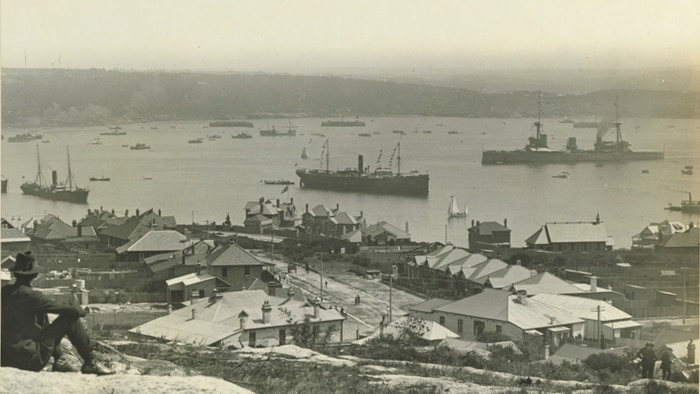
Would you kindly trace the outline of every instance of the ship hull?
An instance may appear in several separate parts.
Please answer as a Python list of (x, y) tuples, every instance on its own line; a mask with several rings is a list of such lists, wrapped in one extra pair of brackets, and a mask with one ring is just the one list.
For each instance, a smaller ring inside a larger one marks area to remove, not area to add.
[(428, 195), (429, 185), (429, 176), (426, 174), (411, 174), (384, 176), (349, 174), (339, 174), (332, 172), (300, 169), (295, 171), (300, 179), (300, 187), (304, 188), (329, 190), (381, 194), (406, 195), (424, 197)]
[(482, 159), (481, 163), (485, 165), (506, 164), (527, 164), (550, 163), (604, 162), (616, 162), (633, 161), (656, 160), (664, 160), (664, 152), (606, 152), (584, 151), (579, 152), (559, 151), (548, 151), (536, 152), (523, 150), (521, 151), (484, 151), (482, 154)]
[(23, 194), (30, 195), (50, 200), (67, 202), (85, 204), (87, 201), (89, 190), (85, 189), (77, 189), (69, 190), (53, 189), (40, 186), (34, 183), (25, 183), (20, 186)]

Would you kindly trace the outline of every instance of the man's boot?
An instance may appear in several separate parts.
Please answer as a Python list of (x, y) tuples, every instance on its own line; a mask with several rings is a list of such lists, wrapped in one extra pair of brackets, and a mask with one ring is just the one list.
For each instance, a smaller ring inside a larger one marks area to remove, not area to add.
[(99, 376), (106, 375), (110, 375), (115, 373), (114, 371), (97, 362), (94, 353), (90, 353), (90, 357), (86, 358), (84, 363), (81, 369), (81, 373), (86, 374), (94, 374)]

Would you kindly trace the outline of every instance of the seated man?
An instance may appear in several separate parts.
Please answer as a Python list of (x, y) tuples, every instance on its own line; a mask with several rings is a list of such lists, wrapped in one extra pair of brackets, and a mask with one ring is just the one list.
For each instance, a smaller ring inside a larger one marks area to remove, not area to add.
[[(53, 370), (63, 372), (78, 372), (64, 360), (59, 344), (66, 335), (84, 361), (81, 372), (85, 374), (107, 375), (114, 373), (97, 362), (94, 350), (94, 345), (80, 319), (86, 314), (73, 297), (68, 301), (58, 301), (32, 289), (30, 282), (38, 276), (38, 267), (35, 257), (29, 251), (16, 254), (15, 264), (10, 270), (16, 278), (14, 283), (2, 287), (2, 308), (1, 361), (2, 365), (32, 371), (41, 371), (49, 361), (50, 357), (54, 357)], [(53, 322), (49, 323), (47, 313), (58, 314)]]

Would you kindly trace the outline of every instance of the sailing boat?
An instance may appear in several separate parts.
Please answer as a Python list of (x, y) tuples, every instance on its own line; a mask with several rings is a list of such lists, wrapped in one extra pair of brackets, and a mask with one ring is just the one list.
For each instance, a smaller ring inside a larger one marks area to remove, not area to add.
[(70, 155), (67, 147), (68, 169), (68, 175), (66, 181), (62, 183), (57, 183), (57, 172), (52, 170), (52, 180), (51, 184), (47, 184), (43, 179), (40, 162), (39, 149), (37, 144), (37, 152), (38, 170), (34, 182), (26, 182), (20, 186), (21, 189), (24, 194), (31, 195), (46, 199), (76, 203), (87, 203), (87, 198), (89, 193), (89, 189), (78, 187), (72, 174), (70, 164)]
[(454, 195), (451, 195), (451, 201), (448, 207), (448, 214), (449, 218), (462, 218), (467, 216), (468, 210), (466, 204), (464, 211), (461, 211)]
[(302, 159), (306, 159), (308, 158), (308, 154), (307, 149), (306, 147), (303, 147), (303, 152), (302, 150), (301, 157)]

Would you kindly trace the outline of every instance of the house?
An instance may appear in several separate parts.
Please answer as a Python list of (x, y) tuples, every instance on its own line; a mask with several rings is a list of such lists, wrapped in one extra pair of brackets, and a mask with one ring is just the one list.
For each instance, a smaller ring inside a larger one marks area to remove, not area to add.
[(362, 213), (356, 217), (339, 210), (339, 204), (336, 204), (336, 209), (331, 209), (322, 204), (320, 204), (310, 209), (306, 204), (305, 211), (302, 215), (302, 225), (308, 233), (337, 238), (364, 227), (365, 223)]
[(685, 232), (689, 227), (678, 221), (670, 221), (666, 220), (660, 223), (652, 223), (647, 226), (640, 232), (632, 236), (632, 249), (639, 250), (652, 250), (663, 241), (675, 233)]
[(318, 327), (320, 333), (331, 332), (335, 342), (342, 342), (344, 317), (336, 309), (323, 309), (318, 301), (298, 300), (292, 290), (286, 297), (273, 297), (260, 290), (218, 293), (210, 297), (202, 299), (167, 315), (150, 321), (130, 330), (131, 332), (153, 337), (199, 345), (216, 346), (223, 348), (264, 347), (293, 343), (293, 327), (307, 320), (314, 326)]
[(166, 280), (197, 271), (201, 268), (207, 268), (204, 261), (206, 257), (215, 247), (213, 241), (200, 241), (191, 244), (188, 248), (182, 250), (181, 253), (173, 252), (167, 252), (154, 255), (144, 258), (144, 262), (147, 270), (152, 274), (154, 279)]
[(478, 252), (484, 249), (493, 249), (499, 247), (510, 247), (511, 243), (511, 231), (507, 226), (507, 219), (504, 219), (503, 225), (495, 221), (483, 222), (472, 220), (471, 226), (468, 230), (468, 236), (469, 248), (471, 251)]
[(586, 251), (591, 252), (611, 250), (614, 244), (611, 237), (608, 236), (605, 227), (598, 214), (595, 221), (591, 222), (559, 222), (547, 223), (525, 240), (528, 248), (560, 252), (577, 252)]
[(111, 212), (105, 210), (99, 209), (91, 210), (89, 208), (86, 216), (80, 220), (78, 224), (87, 227), (94, 227), (98, 232), (109, 227), (121, 226), (127, 222), (127, 218), (117, 216), (113, 209)]
[(9, 222), (2, 218), (2, 223), (0, 229), (0, 249), (4, 252), (17, 253), (29, 249), (31, 240), (28, 236), (17, 229)]
[(511, 292), (516, 293), (520, 290), (524, 290), (530, 295), (545, 293), (552, 294), (575, 295), (585, 294), (586, 291), (554, 275), (547, 272), (543, 272), (512, 284), (509, 289)]
[(137, 212), (135, 216), (126, 219), (126, 222), (122, 224), (106, 225), (102, 227), (98, 234), (100, 241), (108, 247), (115, 248), (140, 238), (149, 232), (155, 230), (174, 230), (177, 225), (174, 216), (161, 216), (160, 211), (154, 213), (152, 208), (142, 213)]
[(231, 287), (230, 284), (206, 272), (197, 271), (166, 280), (167, 290), (167, 299), (168, 305), (181, 305), (187, 302), (191, 302), (208, 297), (213, 296), (216, 289)]
[(363, 245), (375, 246), (398, 245), (402, 245), (410, 243), (411, 237), (409, 233), (398, 228), (384, 221), (381, 221), (377, 223), (366, 227), (361, 230), (362, 232)]
[(693, 255), (697, 256), (700, 252), (700, 229), (691, 223), (688, 230), (681, 232), (677, 232), (669, 236), (660, 242), (660, 244), (656, 246), (656, 251), (660, 253), (678, 255)]
[[(525, 338), (529, 335), (550, 337), (554, 345), (558, 345), (570, 337), (585, 334), (585, 321), (571, 311), (547, 304), (537, 300), (530, 300), (524, 292), (515, 295), (507, 291), (494, 289), (485, 289), (481, 293), (432, 308), (432, 312), (426, 316), (458, 334), (464, 340), (476, 340), (479, 335), (486, 332), (492, 332), (501, 333), (508, 336), (513, 340)], [(413, 310), (408, 314), (413, 317)]]
[(419, 335), (421, 339), (433, 343), (443, 341), (448, 338), (459, 338), (459, 335), (431, 320), (426, 320), (418, 318), (404, 316), (383, 326), (378, 327), (373, 333), (366, 337), (352, 342), (356, 345), (365, 345), (371, 340), (386, 335), (390, 335), (398, 339), (407, 330)]
[[(243, 290), (247, 289), (257, 280), (263, 280), (263, 272), (270, 274), (266, 270), (268, 263), (264, 263), (255, 256), (233, 242), (229, 244), (220, 245), (215, 249), (205, 258), (204, 263), (209, 273), (225, 281), (230, 284), (232, 290)], [(281, 286), (275, 279), (266, 276), (266, 279), (273, 288), (277, 288)]]
[(247, 202), (244, 208), (245, 212), (244, 227), (249, 232), (262, 234), (266, 230), (274, 228), (281, 228), (285, 227), (292, 228), (296, 227), (301, 224), (301, 219), (298, 214), (292, 198), (288, 203), (281, 202), (278, 198), (275, 203), (262, 197), (257, 201), (251, 201)]
[(74, 220), (73, 225), (66, 224), (58, 217), (52, 214), (48, 214), (40, 220), (33, 223), (33, 227), (25, 233), (33, 242), (45, 244), (50, 244), (61, 247), (65, 249), (72, 249), (95, 250), (99, 242), (94, 228), (80, 226)]
[(120, 246), (115, 249), (116, 257), (116, 261), (130, 261), (137, 262), (144, 261), (145, 258), (159, 254), (176, 252), (180, 254), (192, 245), (193, 241), (188, 240), (187, 237), (174, 230), (151, 230), (146, 233), (137, 239)]

